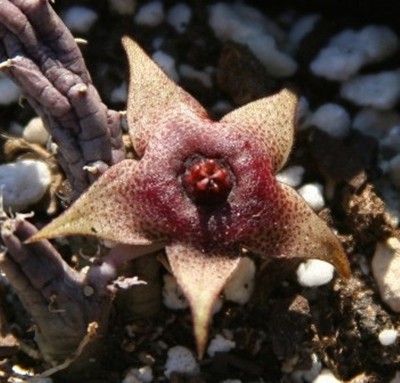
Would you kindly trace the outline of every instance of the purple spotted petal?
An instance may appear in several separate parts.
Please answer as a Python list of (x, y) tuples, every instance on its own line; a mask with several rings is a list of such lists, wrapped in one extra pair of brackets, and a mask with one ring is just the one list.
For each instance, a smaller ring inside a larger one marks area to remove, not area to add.
[(148, 56), (139, 46), (136, 42), (125, 36), (122, 41), (128, 57), (130, 73), (127, 112), (129, 130), (135, 151), (142, 156), (152, 134), (162, 125), (158, 123), (168, 115), (168, 119), (179, 118), (178, 115), (183, 112), (190, 112), (202, 118), (207, 118), (207, 114), (203, 107), (194, 98), (181, 88), (174, 83)]
[(271, 159), (274, 173), (280, 170), (285, 163), (293, 144), (295, 121), (296, 123), (297, 96), (291, 91), (284, 89), (278, 94), (255, 101), (235, 110), (223, 117), (221, 121), (229, 124), (230, 129), (242, 132), (248, 135), (252, 135), (253, 139), (258, 141), (260, 145), (264, 146), (267, 154)]
[(279, 213), (274, 220), (268, 215), (260, 218), (260, 224), (263, 228), (259, 234), (250, 237), (243, 241), (244, 246), (263, 257), (271, 257), (317, 259), (332, 263), (340, 273), (345, 277), (350, 277), (350, 267), (346, 256), (338, 240), (323, 220), (318, 217), (306, 203), (293, 189), (288, 186), (280, 183), (278, 191), (275, 201), (277, 210)]
[(65, 212), (32, 237), (29, 241), (34, 241), (62, 236), (75, 234), (96, 236), (117, 242), (134, 245), (146, 245), (159, 238), (156, 232), (152, 232), (150, 228), (145, 226), (139, 211), (142, 202), (136, 198), (137, 192), (137, 184), (140, 174), (139, 164), (132, 160), (124, 160), (108, 170)]
[(171, 266), (172, 271), (177, 281), (189, 303), (192, 312), (193, 320), (194, 332), (197, 344), (197, 348), (199, 359), (203, 356), (205, 349), (208, 336), (208, 330), (211, 319), (212, 310), (217, 299), (226, 282), (236, 267), (240, 259), (238, 250), (237, 252), (230, 249), (216, 250), (209, 252), (204, 252), (193, 247), (187, 244), (177, 243), (166, 247), (167, 256)]

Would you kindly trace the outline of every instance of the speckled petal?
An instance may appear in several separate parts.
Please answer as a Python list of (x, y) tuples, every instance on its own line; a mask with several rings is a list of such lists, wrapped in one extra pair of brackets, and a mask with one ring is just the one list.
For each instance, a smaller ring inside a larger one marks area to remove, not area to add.
[(236, 267), (240, 259), (239, 253), (229, 249), (221, 251), (217, 250), (209, 252), (204, 252), (187, 244), (181, 243), (177, 243), (166, 247), (167, 255), (174, 275), (190, 305), (192, 311), (193, 319), (194, 333), (196, 338), (198, 355), (200, 359), (203, 356), (208, 336), (208, 328), (210, 323), (213, 307), (220, 293), (229, 277)]
[(144, 232), (145, 228), (138, 212), (140, 202), (135, 199), (137, 181), (139, 173), (139, 164), (132, 160), (125, 160), (110, 168), (66, 211), (46, 226), (30, 239), (29, 242), (74, 234), (95, 236), (116, 242), (134, 245), (146, 245), (152, 243), (151, 239), (155, 239), (156, 235), (152, 236)]
[(348, 260), (338, 240), (323, 220), (318, 217), (306, 203), (293, 189), (288, 186), (283, 184), (279, 184), (280, 189), (276, 200), (277, 208), (280, 213), (279, 220), (270, 220), (266, 217), (261, 233), (250, 238), (243, 242), (243, 246), (253, 251), (263, 257), (297, 258), (312, 259), (319, 259), (333, 264), (343, 277), (350, 277), (350, 268)]
[(297, 96), (287, 88), (276, 94), (250, 103), (240, 108), (233, 111), (222, 118), (221, 122), (226, 122), (231, 124), (230, 128), (250, 134), (261, 143), (265, 146), (269, 158), (271, 158), (272, 166), (274, 173), (278, 172), (285, 163), (293, 144), (294, 128), (296, 121), (297, 104), (298, 100)]
[(142, 157), (150, 137), (153, 133), (161, 120), (165, 118), (173, 119), (174, 114), (180, 110), (186, 113), (190, 111), (194, 114), (202, 118), (207, 118), (207, 114), (203, 107), (190, 95), (172, 81), (149, 57), (139, 46), (139, 45), (128, 37), (124, 37), (122, 41), (128, 57), (130, 73), (128, 97), (127, 114), (130, 135), (133, 143), (134, 148), (138, 155)]

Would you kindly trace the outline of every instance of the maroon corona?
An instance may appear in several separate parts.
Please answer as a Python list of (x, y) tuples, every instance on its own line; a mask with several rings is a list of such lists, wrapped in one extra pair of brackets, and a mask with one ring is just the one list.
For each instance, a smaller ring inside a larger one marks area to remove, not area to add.
[(182, 178), (183, 185), (188, 196), (197, 203), (204, 205), (212, 205), (225, 201), (233, 185), (233, 175), (228, 166), (217, 159), (208, 159), (200, 157), (193, 161), (193, 160), (188, 161), (188, 165)]

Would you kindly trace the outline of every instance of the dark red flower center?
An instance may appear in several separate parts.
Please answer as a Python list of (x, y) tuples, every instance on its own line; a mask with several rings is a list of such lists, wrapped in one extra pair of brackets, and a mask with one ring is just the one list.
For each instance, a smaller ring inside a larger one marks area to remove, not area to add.
[(228, 165), (219, 160), (200, 157), (186, 161), (185, 171), (182, 177), (182, 181), (185, 191), (191, 199), (197, 203), (204, 205), (211, 205), (225, 201), (233, 186), (233, 174)]

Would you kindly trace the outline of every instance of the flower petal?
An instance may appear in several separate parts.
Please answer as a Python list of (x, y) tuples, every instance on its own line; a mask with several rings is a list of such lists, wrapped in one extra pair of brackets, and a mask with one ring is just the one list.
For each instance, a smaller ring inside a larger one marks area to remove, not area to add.
[(283, 89), (280, 93), (255, 101), (233, 111), (222, 118), (221, 122), (231, 123), (232, 129), (238, 130), (251, 135), (257, 139), (264, 145), (268, 155), (271, 158), (272, 166), (274, 173), (278, 172), (286, 161), (293, 144), (294, 128), (296, 121), (297, 102), (298, 98), (294, 93), (287, 89)]
[(186, 297), (192, 310), (194, 332), (197, 344), (198, 357), (202, 359), (206, 345), (208, 334), (208, 329), (214, 305), (227, 280), (235, 269), (240, 259), (239, 251), (227, 250), (216, 250), (208, 252), (204, 252), (187, 244), (177, 243), (166, 247), (167, 254), (173, 273)]
[(150, 58), (139, 46), (136, 42), (126, 36), (121, 40), (128, 56), (130, 74), (128, 95), (127, 116), (130, 134), (134, 148), (138, 155), (142, 157), (150, 137), (158, 126), (163, 126), (158, 122), (164, 118), (173, 119), (176, 112), (190, 112), (202, 118), (208, 118), (205, 110), (195, 99), (172, 81)]
[(260, 233), (247, 240), (242, 243), (244, 247), (264, 257), (301, 258), (308, 259), (312, 258), (322, 260), (333, 264), (342, 275), (346, 278), (350, 276), (350, 268), (348, 260), (338, 240), (323, 220), (318, 217), (306, 203), (293, 189), (288, 186), (280, 183), (276, 200), (277, 205), (276, 207), (280, 213), (274, 220), (268, 220), (267, 216), (263, 223), (263, 228)]
[(70, 208), (29, 239), (29, 242), (61, 236), (78, 234), (83, 235), (90, 235), (117, 242), (134, 245), (144, 245), (151, 244), (153, 236), (144, 232), (143, 223), (138, 212), (141, 203), (135, 199), (136, 187), (139, 171), (139, 164), (132, 160), (124, 160), (108, 169)]

